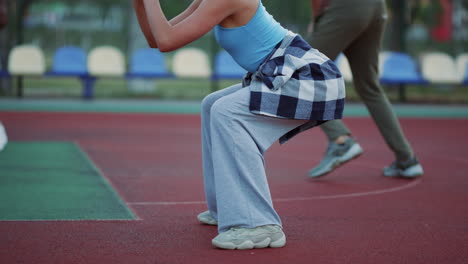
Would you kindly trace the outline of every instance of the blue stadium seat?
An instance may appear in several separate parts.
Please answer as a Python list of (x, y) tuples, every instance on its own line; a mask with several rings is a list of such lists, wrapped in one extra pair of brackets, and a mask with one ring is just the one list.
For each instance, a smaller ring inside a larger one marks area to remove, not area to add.
[(240, 66), (238, 64), (227, 51), (223, 50), (216, 55), (214, 63), (214, 72), (211, 78), (215, 80), (224, 79), (242, 79), (246, 72), (247, 71)]
[(65, 46), (58, 49), (55, 53), (53, 57), (53, 61), (51, 71), (47, 74), (51, 75), (64, 76), (85, 76), (88, 74), (87, 67), (87, 55), (85, 51), (81, 48), (73, 46)]
[[(3, 69), (2, 65), (1, 64), (1, 63), (0, 64), (0, 78), (10, 77), (9, 76), (9, 75), (7, 71)], [(1, 57), (0, 58), (0, 62), (1, 62)]]
[(45, 76), (52, 77), (75, 77), (80, 79), (82, 83), (83, 87), (83, 97), (86, 98), (88, 97), (87, 92), (89, 86), (93, 83), (94, 79), (93, 77), (89, 75), (87, 67), (87, 54), (82, 48), (74, 46), (64, 46), (55, 51), (53, 58), (51, 70), (45, 73)]
[(464, 85), (468, 85), (468, 64), (467, 62), (465, 70), (465, 74), (463, 75), (464, 77), (463, 76), (463, 81), (462, 81)]
[(126, 77), (131, 78), (172, 78), (175, 76), (167, 70), (165, 59), (163, 54), (156, 49), (146, 48), (135, 51), (130, 60), (129, 71)]
[(463, 84), (468, 85), (468, 64), (467, 64), (464, 76)]
[(426, 84), (429, 82), (424, 79), (419, 71), (416, 63), (408, 54), (397, 52), (389, 52), (383, 64), (383, 69), (380, 78), (381, 83), (386, 84)]
[(462, 82), (465, 86), (466, 85), (468, 84), (468, 53), (462, 53), (457, 56), (456, 61), (458, 70), (460, 73), (462, 77)]

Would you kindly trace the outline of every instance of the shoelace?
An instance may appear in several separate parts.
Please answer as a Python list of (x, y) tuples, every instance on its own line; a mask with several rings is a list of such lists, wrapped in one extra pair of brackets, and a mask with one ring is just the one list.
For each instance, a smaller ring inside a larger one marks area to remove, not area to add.
[(392, 162), (392, 164), (388, 167), (398, 169), (402, 169), (404, 170), (412, 166), (417, 164), (418, 163), (417, 159), (413, 158), (407, 161), (396, 161)]
[(339, 145), (335, 143), (330, 143), (327, 148), (326, 153), (327, 154), (336, 154), (337, 149), (338, 151)]
[(237, 227), (233, 227), (231, 228), (227, 231), (226, 230), (225, 235), (233, 237), (240, 235), (235, 233), (238, 231), (240, 231), (246, 228)]
[(343, 154), (344, 148), (346, 148), (346, 143), (342, 144), (332, 143), (330, 143), (327, 148), (326, 153), (327, 154), (339, 155)]

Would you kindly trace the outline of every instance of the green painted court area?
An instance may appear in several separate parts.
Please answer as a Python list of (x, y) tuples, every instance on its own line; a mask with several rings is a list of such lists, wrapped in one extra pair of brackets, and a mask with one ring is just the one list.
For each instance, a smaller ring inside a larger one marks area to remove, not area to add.
[(114, 220), (135, 219), (135, 217), (85, 154), (76, 144), (69, 142), (10, 142), (0, 154), (0, 220)]

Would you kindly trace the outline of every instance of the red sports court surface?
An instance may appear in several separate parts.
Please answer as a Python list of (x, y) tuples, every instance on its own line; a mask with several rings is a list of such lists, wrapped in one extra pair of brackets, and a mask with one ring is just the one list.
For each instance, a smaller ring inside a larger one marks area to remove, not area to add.
[(266, 154), (267, 172), (274, 202), (283, 222), (288, 241), (285, 248), (238, 251), (213, 250), (211, 240), (217, 233), (216, 228), (197, 224), (196, 215), (205, 209), (201, 169), (199, 119), (198, 115), (91, 113), (62, 113), (0, 112), (0, 119), (6, 127), (10, 141), (61, 141), (75, 142), (84, 152), (112, 185), (122, 199), (138, 218), (134, 220), (28, 221), (0, 221), (0, 263), (253, 263), (468, 263), (468, 122), (464, 119), (401, 119), (402, 125), (426, 171), (425, 177), (415, 180), (392, 179), (381, 177), (381, 168), (391, 162), (393, 158), (371, 120), (367, 118), (347, 118), (346, 122), (366, 151), (363, 156), (320, 180), (312, 181), (307, 179), (306, 172), (319, 161), (326, 146), (326, 139), (319, 129), (307, 131), (283, 146), (275, 145)]

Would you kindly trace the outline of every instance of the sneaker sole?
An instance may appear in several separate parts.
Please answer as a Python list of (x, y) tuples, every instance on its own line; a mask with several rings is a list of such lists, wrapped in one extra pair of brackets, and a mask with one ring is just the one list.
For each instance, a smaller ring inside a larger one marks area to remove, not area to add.
[(202, 224), (209, 225), (217, 226), (218, 225), (217, 221), (212, 218), (209, 220), (202, 217), (197, 216), (198, 221)]
[(217, 226), (218, 224), (216, 221), (212, 222), (202, 220), (198, 219), (201, 224), (208, 225)]
[(416, 178), (423, 175), (423, 169), (421, 165), (419, 164), (417, 164), (405, 170), (401, 170), (396, 173), (386, 174), (384, 172), (384, 176), (389, 177), (395, 177), (412, 178)]
[(286, 243), (286, 238), (284, 234), (283, 234), (281, 238), (277, 240), (272, 242), (270, 237), (265, 238), (263, 241), (259, 242), (256, 243), (250, 240), (247, 240), (242, 243), (238, 245), (235, 244), (231, 242), (221, 242), (214, 240), (212, 242), (213, 246), (217, 247), (217, 248), (233, 250), (237, 249), (238, 250), (242, 250), (258, 248), (268, 248), (266, 247), (277, 248), (284, 247)]
[(324, 171), (323, 172), (319, 174), (313, 175), (310, 173), (307, 175), (311, 178), (318, 178), (326, 175), (334, 170), (340, 166), (352, 160), (357, 158), (363, 153), (363, 149), (360, 145), (356, 143), (350, 149), (344, 156), (335, 160), (331, 165), (328, 170)]

